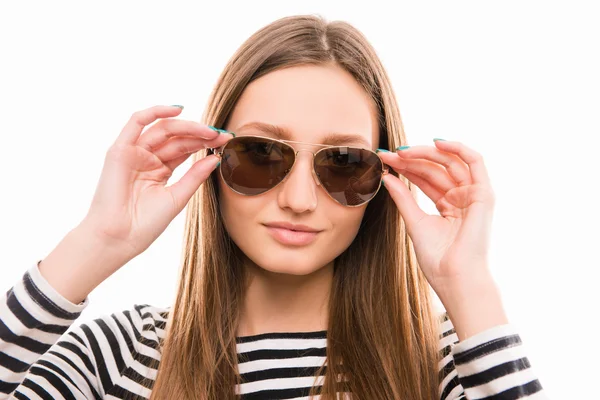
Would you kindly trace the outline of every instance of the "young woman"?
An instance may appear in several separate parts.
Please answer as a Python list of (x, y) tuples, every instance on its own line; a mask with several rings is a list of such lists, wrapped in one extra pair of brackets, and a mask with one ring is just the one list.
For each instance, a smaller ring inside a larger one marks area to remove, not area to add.
[[(232, 58), (219, 79), (201, 123), (177, 119), (181, 106), (158, 106), (134, 113), (110, 149), (88, 214), (46, 258), (31, 265), (0, 303), (0, 397), (23, 399), (238, 399), (423, 399), (541, 399), (546, 395), (528, 363), (518, 334), (505, 317), (499, 293), (489, 271), (488, 248), (495, 197), (481, 155), (461, 142), (436, 140), (431, 144), (408, 147), (395, 97), (383, 66), (364, 36), (346, 22), (328, 22), (312, 15), (279, 19), (251, 36)], [(105, 279), (150, 246), (187, 204), (185, 246), (178, 291), (174, 304), (165, 308), (144, 304), (77, 326), (71, 326), (89, 302), (88, 294)], [(426, 215), (414, 201), (417, 186), (435, 203), (440, 215)], [(194, 164), (179, 181), (166, 188), (169, 177), (191, 154)], [(433, 288), (447, 310), (439, 316), (430, 302)]]

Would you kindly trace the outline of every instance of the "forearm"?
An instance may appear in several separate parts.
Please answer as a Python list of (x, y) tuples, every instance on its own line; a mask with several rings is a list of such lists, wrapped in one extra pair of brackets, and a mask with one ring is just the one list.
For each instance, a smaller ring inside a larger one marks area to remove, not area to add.
[(489, 273), (477, 278), (453, 282), (436, 291), (454, 326), (459, 340), (464, 340), (469, 337), (493, 327), (510, 323), (503, 307), (499, 288)]
[(79, 225), (67, 234), (51, 253), (40, 262), (39, 267), (40, 273), (57, 292), (74, 304), (78, 304), (86, 298), (92, 290), (128, 261), (124, 252), (101, 241), (81, 225)]

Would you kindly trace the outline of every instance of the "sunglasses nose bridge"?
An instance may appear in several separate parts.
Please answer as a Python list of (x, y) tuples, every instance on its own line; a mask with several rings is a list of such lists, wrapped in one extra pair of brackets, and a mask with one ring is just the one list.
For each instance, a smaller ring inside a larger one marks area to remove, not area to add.
[(301, 149), (295, 151), (295, 158), (298, 159), (298, 155), (301, 151), (305, 151), (309, 152), (312, 156), (313, 160), (311, 162), (311, 170), (315, 183), (320, 187), (321, 183), (316, 173), (315, 169), (314, 160), (315, 152), (312, 151), (307, 149)]

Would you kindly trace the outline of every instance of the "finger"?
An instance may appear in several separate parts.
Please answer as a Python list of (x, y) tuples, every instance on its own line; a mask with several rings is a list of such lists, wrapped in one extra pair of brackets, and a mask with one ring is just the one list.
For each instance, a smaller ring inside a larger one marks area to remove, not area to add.
[(410, 172), (428, 181), (440, 191), (445, 192), (457, 186), (457, 184), (449, 174), (447, 170), (442, 166), (434, 162), (422, 159), (404, 159), (396, 154), (390, 153), (384, 153), (386, 154), (381, 156), (385, 163), (399, 173)]
[(190, 154), (198, 151), (204, 148), (212, 148), (219, 147), (228, 142), (233, 136), (223, 134), (217, 136), (214, 140), (209, 140), (187, 136), (172, 137), (164, 143), (158, 148), (154, 150), (154, 154), (164, 163), (180, 157), (185, 154)]
[(200, 186), (210, 175), (220, 160), (218, 156), (211, 155), (201, 159), (194, 163), (188, 171), (181, 177), (179, 181), (168, 187), (172, 195), (177, 210), (181, 211), (189, 201), (192, 195), (197, 191)]
[(172, 171), (173, 171), (188, 159), (193, 153), (188, 153), (190, 154), (185, 154), (181, 156), (169, 161), (164, 163), (164, 165)]
[(391, 174), (387, 174), (382, 177), (386, 188), (399, 210), (405, 221), (409, 234), (413, 232), (413, 228), (417, 223), (420, 220), (427, 215), (418, 205), (412, 193), (408, 188), (406, 184), (396, 177)]
[(396, 153), (403, 159), (424, 159), (438, 163), (445, 167), (449, 174), (458, 185), (462, 186), (471, 184), (471, 176), (468, 166), (455, 154), (444, 152), (432, 146), (413, 146), (403, 150), (397, 150)]
[(469, 167), (473, 183), (477, 184), (490, 185), (490, 180), (484, 162), (482, 155), (460, 142), (441, 140), (435, 140), (435, 146), (440, 150), (458, 155)]
[(444, 193), (439, 190), (427, 181), (419, 176), (407, 171), (399, 172), (422, 190), (422, 192), (436, 204), (437, 204), (440, 199), (444, 197)]
[[(233, 136), (229, 135), (222, 134), (212, 141), (205, 141), (203, 147), (206, 148), (218, 148), (227, 143)], [(166, 167), (168, 167), (172, 172), (175, 169), (188, 159), (189, 157), (202, 148), (198, 149), (198, 150), (190, 152), (191, 153), (181, 155), (171, 160), (164, 163)], [(169, 140), (174, 140), (177, 138), (173, 138)]]
[(183, 108), (176, 106), (164, 106), (161, 105), (134, 112), (126, 124), (117, 138), (114, 144), (135, 144), (145, 126), (146, 126), (160, 118), (164, 118), (173, 117), (180, 114)]
[(139, 139), (137, 144), (146, 150), (151, 151), (160, 146), (169, 139), (176, 136), (191, 136), (203, 139), (212, 140), (219, 136), (219, 133), (211, 129), (206, 125), (193, 121), (174, 119), (165, 119), (158, 122), (148, 129)]

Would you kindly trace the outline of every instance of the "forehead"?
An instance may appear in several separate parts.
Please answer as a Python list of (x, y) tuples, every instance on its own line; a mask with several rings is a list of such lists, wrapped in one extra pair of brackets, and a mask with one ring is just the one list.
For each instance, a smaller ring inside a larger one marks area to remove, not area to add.
[[(376, 107), (372, 100), (353, 77), (348, 72), (337, 66), (295, 66), (271, 72), (252, 82), (245, 88), (234, 109), (225, 128), (239, 135), (256, 134), (267, 136), (280, 137), (303, 142), (335, 144), (346, 144), (375, 149), (378, 145), (378, 131)], [(272, 129), (264, 129), (266, 123)], [(281, 136), (276, 133), (278, 127)]]

